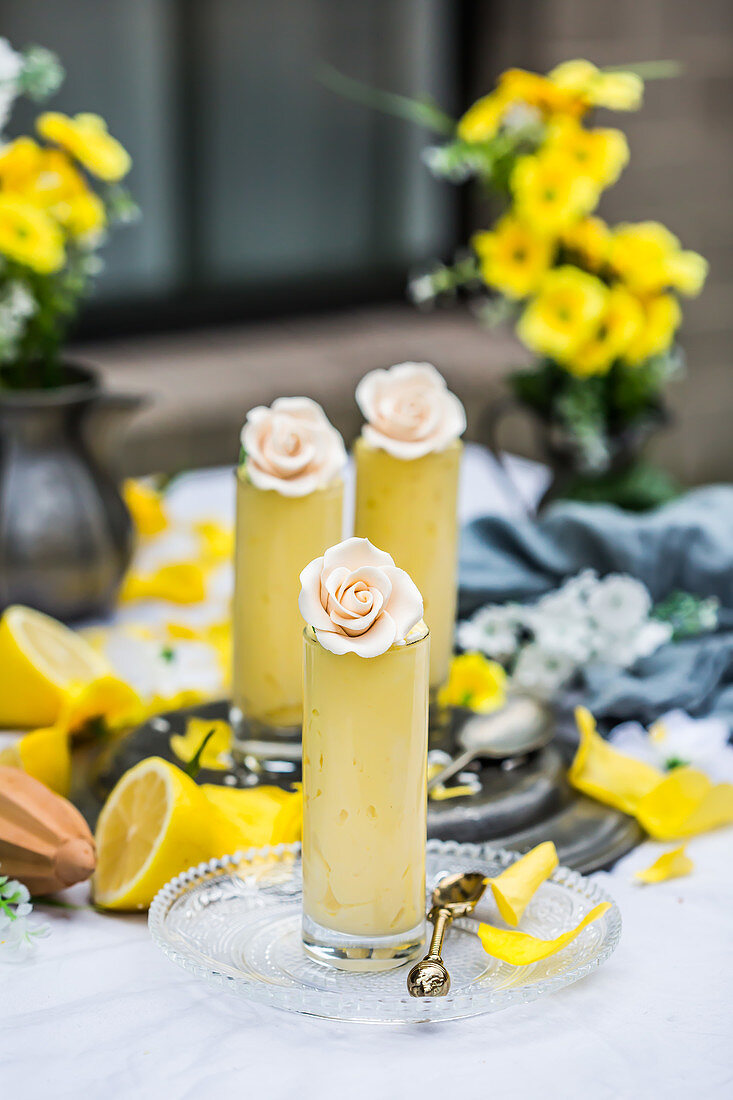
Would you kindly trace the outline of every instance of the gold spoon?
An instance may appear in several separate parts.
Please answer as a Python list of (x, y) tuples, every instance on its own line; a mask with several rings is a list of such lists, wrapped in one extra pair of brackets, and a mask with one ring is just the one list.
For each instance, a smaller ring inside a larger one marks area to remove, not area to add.
[(410, 970), (407, 980), (407, 988), (412, 997), (445, 996), (450, 988), (450, 977), (441, 957), (442, 942), (446, 931), (454, 919), (467, 916), (473, 909), (485, 891), (487, 880), (483, 874), (474, 872), (448, 876), (438, 883), (432, 893), (432, 907), (427, 917), (434, 927), (428, 954)]

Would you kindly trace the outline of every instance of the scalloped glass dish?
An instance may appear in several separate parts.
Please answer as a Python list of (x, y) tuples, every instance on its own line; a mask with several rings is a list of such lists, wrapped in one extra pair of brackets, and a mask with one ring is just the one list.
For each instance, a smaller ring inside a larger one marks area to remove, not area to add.
[[(576, 924), (597, 903), (610, 900), (612, 907), (564, 949), (546, 960), (524, 967), (511, 966), (486, 955), (475, 932), (479, 921), (500, 922), (489, 890), (470, 918), (456, 922), (445, 939), (443, 956), (452, 979), (451, 992), (444, 998), (412, 999), (405, 988), (409, 965), (387, 972), (365, 974), (340, 971), (308, 959), (301, 944), (302, 879), (299, 844), (247, 851), (192, 868), (167, 884), (154, 899), (148, 917), (153, 940), (170, 959), (211, 984), (253, 1001), (300, 1013), (341, 1020), (380, 1023), (412, 1023), (455, 1019), (496, 1011), (530, 1001), (583, 978), (610, 956), (620, 939), (621, 919), (618, 908), (601, 888), (579, 874), (561, 867), (539, 889), (522, 918), (522, 930), (542, 938), (552, 938)], [(494, 876), (516, 859), (518, 854), (486, 846), (432, 840), (427, 845), (427, 891), (444, 875), (471, 870)]]

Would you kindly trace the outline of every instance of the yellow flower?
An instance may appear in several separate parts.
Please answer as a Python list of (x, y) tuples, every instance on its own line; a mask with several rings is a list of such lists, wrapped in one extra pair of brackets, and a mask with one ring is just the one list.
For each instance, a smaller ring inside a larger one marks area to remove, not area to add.
[(509, 214), (498, 221), (493, 231), (475, 233), (472, 243), (479, 258), (481, 273), (485, 282), (510, 298), (525, 298), (537, 290), (552, 261), (554, 246), (550, 239), (537, 235)]
[(560, 117), (552, 121), (548, 126), (546, 143), (542, 151), (556, 151), (568, 158), (579, 173), (589, 176), (601, 187), (606, 187), (615, 182), (629, 159), (628, 143), (624, 134), (618, 129), (587, 129), (572, 117)]
[(667, 228), (658, 222), (647, 221), (639, 223), (623, 223), (616, 227), (612, 234), (610, 262), (613, 268), (631, 289), (641, 294), (652, 293), (670, 285), (670, 262), (679, 251), (679, 241)]
[(58, 211), (57, 215), (72, 236), (80, 240), (95, 238), (106, 225), (106, 213), (104, 205), (100, 198), (90, 190), (71, 198), (66, 209)]
[(31, 203), (9, 194), (0, 193), (0, 254), (41, 274), (50, 274), (60, 269), (63, 265), (65, 257), (62, 234), (58, 226), (45, 212)]
[(458, 136), (461, 140), (470, 143), (477, 143), (489, 141), (496, 135), (508, 105), (506, 98), (501, 94), (495, 91), (481, 98), (470, 107), (459, 121), (457, 130)]
[(681, 310), (677, 300), (672, 294), (661, 294), (650, 298), (641, 300), (642, 318), (641, 326), (624, 351), (624, 359), (633, 366), (637, 366), (653, 356), (661, 354), (667, 350), (673, 342), (675, 333), (681, 321)]
[(517, 333), (526, 346), (535, 352), (568, 362), (576, 350), (591, 337), (605, 312), (608, 291), (599, 279), (570, 265), (565, 265), (551, 271), (546, 277), (537, 296), (528, 305), (517, 324)]
[(517, 217), (537, 232), (550, 236), (555, 235), (590, 212), (597, 204), (600, 193), (599, 185), (587, 175), (579, 174), (573, 160), (564, 153), (550, 151), (534, 156), (526, 156), (518, 159), (512, 172), (511, 185), (514, 197)]
[(563, 231), (560, 238), (562, 246), (580, 260), (584, 266), (594, 272), (602, 269), (607, 262), (610, 249), (611, 233), (605, 222), (597, 217), (587, 217), (575, 223)]
[(448, 681), (438, 692), (438, 701), (441, 706), (466, 707), (480, 713), (488, 713), (503, 706), (505, 699), (506, 672), (498, 663), (489, 660), (482, 654), (477, 652), (464, 654), (453, 658)]
[(131, 167), (131, 158), (122, 145), (108, 133), (106, 122), (99, 116), (85, 113), (79, 114), (72, 118), (57, 112), (47, 112), (38, 117), (36, 125), (40, 135), (65, 149), (92, 174), (105, 181), (114, 182), (125, 176)]
[(546, 116), (556, 113), (579, 114), (583, 109), (583, 105), (573, 89), (566, 89), (556, 82), (536, 73), (514, 68), (503, 73), (499, 79), (497, 90), (507, 103), (522, 103), (536, 108)]
[(688, 875), (694, 868), (693, 861), (685, 854), (685, 847), (682, 846), (664, 853), (655, 860), (651, 865), (644, 869), (636, 872), (635, 877), (644, 884), (653, 884)]
[(211, 733), (211, 737), (207, 741), (200, 758), (201, 767), (214, 770), (228, 770), (232, 765), (231, 751), (233, 739), (233, 730), (227, 721), (192, 718), (187, 721), (185, 734), (170, 736), (170, 747), (177, 757), (187, 764), (193, 760), (207, 736)]
[(134, 526), (138, 534), (143, 537), (151, 537), (165, 530), (168, 525), (162, 494), (146, 482), (134, 479), (127, 479), (123, 484), (122, 491), (125, 502), (130, 512)]
[(709, 265), (701, 255), (693, 251), (679, 251), (669, 258), (667, 264), (669, 285), (687, 297), (694, 297), (699, 294), (706, 280)]
[(591, 337), (564, 364), (570, 372), (578, 377), (606, 374), (614, 361), (621, 357), (630, 343), (640, 331), (644, 322), (644, 315), (639, 300), (623, 286), (617, 285), (609, 289), (606, 301), (606, 307)]
[(603, 72), (587, 60), (578, 59), (565, 62), (555, 67), (548, 75), (548, 80), (567, 94), (576, 96), (583, 104), (585, 109), (594, 106), (626, 111), (637, 110), (641, 105), (643, 94), (643, 81), (636, 74), (628, 72)]

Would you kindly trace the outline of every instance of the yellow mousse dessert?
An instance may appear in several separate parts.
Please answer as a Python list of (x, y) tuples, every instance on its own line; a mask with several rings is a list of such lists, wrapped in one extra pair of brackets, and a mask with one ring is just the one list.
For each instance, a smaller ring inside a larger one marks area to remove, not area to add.
[(424, 598), (425, 618), (431, 637), (430, 687), (437, 688), (447, 679), (452, 654), (456, 610), (458, 537), (457, 498), (462, 445), (459, 436), (465, 428), (465, 413), (459, 400), (449, 392), (441, 375), (429, 364), (405, 364), (369, 373), (357, 387), (357, 401), (367, 421), (355, 448), (357, 478), (355, 532), (387, 550), (411, 576)]
[(232, 700), (247, 726), (286, 727), (299, 725), (302, 717), (302, 621), (298, 613), (299, 575), (306, 564), (342, 535), (343, 484), (340, 475), (346, 456), (341, 438), (317, 404), (305, 398), (277, 399), (270, 408), (252, 409), (242, 432), (244, 459), (237, 473), (237, 508), (233, 626)]
[(380, 970), (400, 963), (418, 952), (424, 939), (427, 738), (429, 673), (429, 635), (423, 620), (420, 594), (408, 575), (365, 539), (353, 538), (332, 548), (303, 571), (300, 607), (308, 625), (304, 635), (303, 802), (303, 881), (304, 943), (310, 954), (340, 967)]

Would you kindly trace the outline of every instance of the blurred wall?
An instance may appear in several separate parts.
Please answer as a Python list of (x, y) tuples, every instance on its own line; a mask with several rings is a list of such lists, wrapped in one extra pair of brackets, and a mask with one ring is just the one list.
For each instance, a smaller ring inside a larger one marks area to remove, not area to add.
[(545, 72), (562, 60), (584, 57), (601, 66), (665, 59), (678, 60), (685, 69), (679, 78), (648, 83), (642, 110), (636, 114), (598, 112), (599, 121), (622, 128), (628, 134), (632, 158), (619, 182), (605, 195), (599, 212), (611, 222), (648, 219), (663, 221), (687, 247), (701, 252), (710, 262), (710, 278), (700, 299), (684, 303), (684, 321), (680, 336), (688, 361), (688, 377), (670, 387), (669, 395), (676, 419), (675, 427), (655, 443), (656, 455), (688, 483), (733, 477), (733, 214), (733, 1), (727, 0), (525, 0), (496, 0), (475, 6), (481, 15), (474, 46), (476, 76), (473, 96), (486, 92), (500, 71), (513, 65)]

